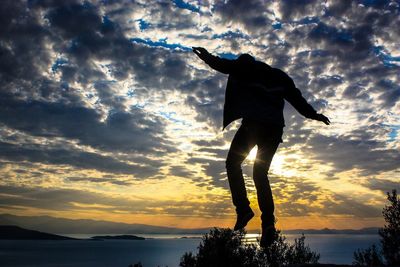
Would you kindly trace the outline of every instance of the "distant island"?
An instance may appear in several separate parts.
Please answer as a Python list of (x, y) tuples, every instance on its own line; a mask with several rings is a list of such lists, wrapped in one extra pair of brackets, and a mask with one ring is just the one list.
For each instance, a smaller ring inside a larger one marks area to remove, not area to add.
[(88, 239), (79, 239), (58, 235), (37, 231), (33, 230), (25, 229), (21, 227), (13, 225), (0, 225), (0, 240), (144, 240), (146, 238), (133, 235), (118, 235), (112, 236), (108, 235), (102, 236), (94, 236)]
[(95, 236), (91, 237), (91, 239), (100, 240), (146, 240), (144, 239), (146, 238), (133, 235), (121, 235), (111, 236), (108, 235), (104, 236)]
[(32, 230), (25, 229), (14, 225), (0, 225), (0, 240), (79, 240), (77, 239), (64, 236), (46, 233)]

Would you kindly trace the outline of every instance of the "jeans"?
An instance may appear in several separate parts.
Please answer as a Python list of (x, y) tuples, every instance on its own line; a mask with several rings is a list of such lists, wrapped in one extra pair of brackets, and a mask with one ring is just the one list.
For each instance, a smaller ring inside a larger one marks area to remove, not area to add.
[(259, 207), (262, 213), (261, 218), (263, 226), (274, 225), (275, 220), (274, 213), (274, 204), (271, 189), (268, 178), (268, 172), (273, 157), (279, 145), (283, 141), (281, 139), (283, 131), (282, 127), (271, 125), (258, 121), (243, 119), (242, 124), (233, 138), (227, 158), (226, 163), (227, 174), (232, 197), (233, 204), (235, 205), (237, 214), (245, 213), (250, 210), (245, 184), (241, 167), (242, 163), (254, 146), (258, 146), (257, 154), (253, 168), (253, 178), (257, 193)]

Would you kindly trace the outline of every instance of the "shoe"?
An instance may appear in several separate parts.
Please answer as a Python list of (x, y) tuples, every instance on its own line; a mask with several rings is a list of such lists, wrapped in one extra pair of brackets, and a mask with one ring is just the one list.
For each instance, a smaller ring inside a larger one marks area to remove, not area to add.
[(237, 214), (237, 219), (236, 223), (234, 227), (234, 231), (236, 231), (244, 228), (247, 224), (254, 216), (254, 214), (252, 210), (250, 209), (248, 212), (244, 213)]
[(271, 246), (272, 244), (276, 239), (276, 230), (274, 225), (270, 225), (262, 228), (262, 233), (260, 241), (260, 247), (265, 248), (267, 248)]

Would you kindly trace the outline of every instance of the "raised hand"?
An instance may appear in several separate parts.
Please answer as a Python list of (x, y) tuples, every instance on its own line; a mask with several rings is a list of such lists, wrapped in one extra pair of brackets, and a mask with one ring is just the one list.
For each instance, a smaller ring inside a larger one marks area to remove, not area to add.
[(193, 52), (197, 55), (200, 59), (205, 60), (210, 54), (205, 48), (201, 47), (192, 47)]
[(317, 114), (316, 118), (315, 119), (322, 122), (327, 125), (330, 125), (330, 121), (327, 117), (322, 114)]

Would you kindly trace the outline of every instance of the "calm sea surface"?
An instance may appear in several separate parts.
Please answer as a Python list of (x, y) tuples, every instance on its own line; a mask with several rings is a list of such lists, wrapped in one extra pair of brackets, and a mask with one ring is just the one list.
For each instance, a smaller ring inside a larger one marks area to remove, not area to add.
[[(167, 266), (171, 267), (178, 266), (180, 258), (184, 253), (189, 251), (196, 252), (200, 239), (200, 235), (191, 235), (191, 238), (181, 238), (184, 236), (174, 235), (139, 235), (149, 238), (145, 240), (117, 240), (95, 241), (86, 240), (72, 241), (26, 241), (0, 240), (0, 266), (53, 266), (84, 267), (121, 266), (126, 267), (130, 264), (139, 262), (140, 261), (144, 267), (162, 267)], [(320, 263), (351, 264), (353, 259), (353, 252), (359, 248), (366, 248), (374, 243), (379, 244), (379, 235), (330, 235), (308, 234), (306, 237), (306, 241), (310, 246), (312, 250), (319, 252), (321, 256)], [(300, 235), (286, 235), (287, 240), (291, 242)], [(89, 235), (68, 235), (74, 237), (86, 238)], [(249, 236), (250, 240), (256, 236), (250, 234)]]

